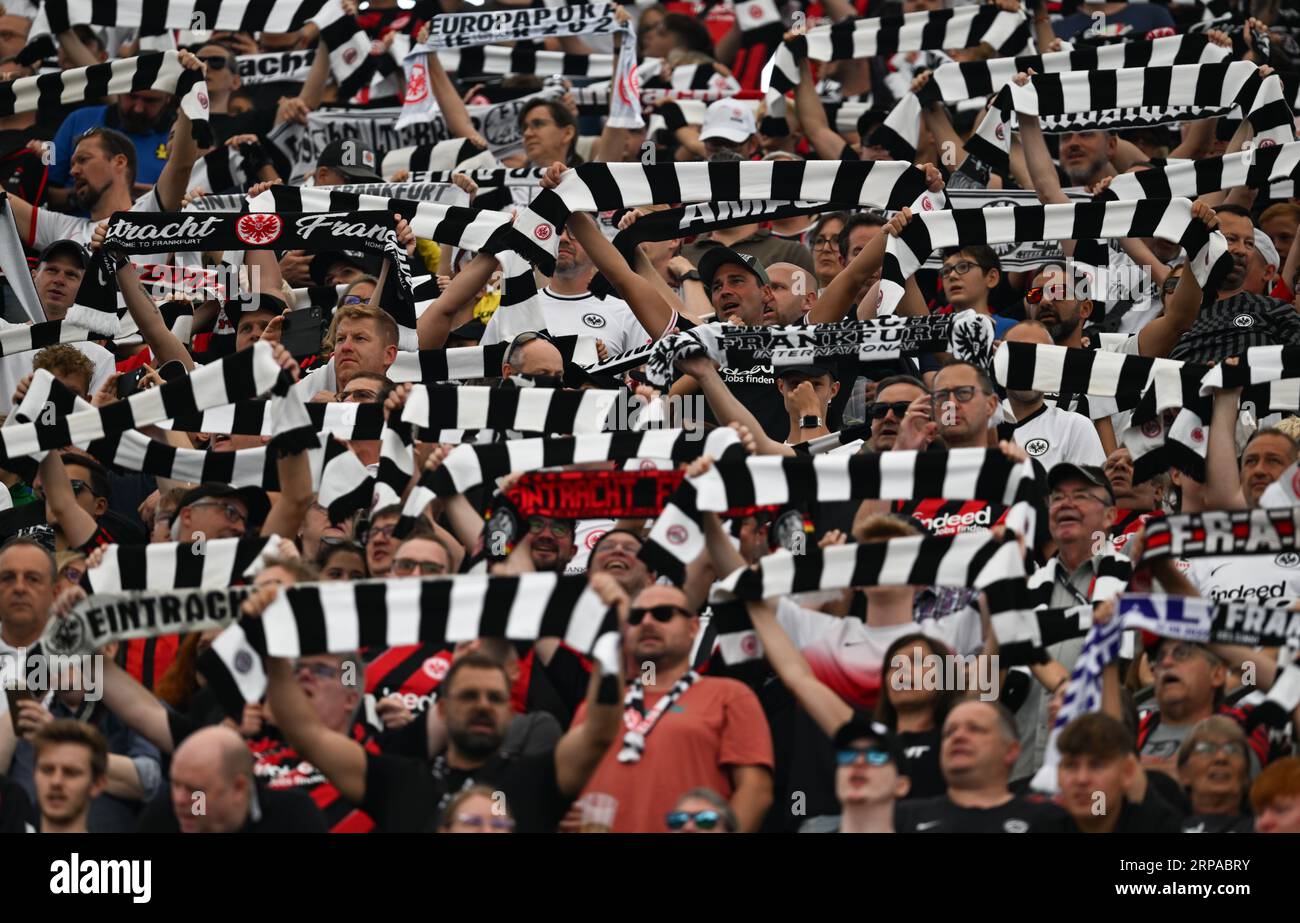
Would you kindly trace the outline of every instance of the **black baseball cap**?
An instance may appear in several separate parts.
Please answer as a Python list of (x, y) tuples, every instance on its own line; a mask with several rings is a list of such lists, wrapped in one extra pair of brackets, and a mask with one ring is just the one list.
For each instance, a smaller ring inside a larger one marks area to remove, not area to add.
[(238, 327), (243, 314), (268, 312), (275, 316), (282, 314), (289, 306), (281, 297), (264, 293), (254, 293), (251, 297), (244, 299), (229, 299), (223, 303), (223, 308), (229, 321), (233, 326)]
[(711, 291), (713, 277), (721, 265), (734, 264), (743, 266), (756, 277), (761, 285), (771, 285), (770, 280), (763, 265), (757, 258), (747, 254), (742, 254), (731, 248), (723, 246), (718, 246), (707, 249), (698, 262), (698, 270), (706, 291)]
[(309, 266), (309, 274), (316, 285), (326, 285), (326, 275), (331, 267), (339, 263), (345, 263), (368, 273), (372, 271), (366, 260), (365, 255), (359, 251), (340, 251), (322, 251), (314, 256)]
[(374, 150), (353, 139), (333, 141), (322, 150), (317, 160), (317, 166), (335, 169), (349, 179), (360, 182), (382, 183), (383, 179), (377, 171), (379, 160)]
[(248, 512), (247, 528), (250, 535), (254, 535), (269, 514), (271, 506), (267, 493), (260, 488), (252, 487), (239, 488), (219, 483), (205, 483), (188, 491), (181, 499), (176, 508), (178, 516), (181, 510), (204, 499), (236, 499), (243, 502)]
[(896, 736), (884, 723), (871, 719), (867, 714), (855, 713), (853, 717), (838, 730), (833, 739), (833, 745), (837, 750), (848, 749), (855, 741), (865, 738), (875, 740), (881, 749), (888, 751), (896, 767), (902, 764), (902, 751)]
[(1063, 481), (1069, 479), (1079, 479), (1106, 490), (1112, 504), (1116, 501), (1113, 489), (1102, 468), (1091, 465), (1080, 465), (1069, 462), (1062, 462), (1053, 466), (1048, 475), (1048, 484), (1049, 490), (1053, 490)]
[(85, 247), (76, 241), (69, 239), (61, 239), (53, 242), (43, 249), (40, 255), (40, 262), (45, 262), (56, 256), (65, 255), (73, 259), (84, 271), (88, 266), (89, 258)]

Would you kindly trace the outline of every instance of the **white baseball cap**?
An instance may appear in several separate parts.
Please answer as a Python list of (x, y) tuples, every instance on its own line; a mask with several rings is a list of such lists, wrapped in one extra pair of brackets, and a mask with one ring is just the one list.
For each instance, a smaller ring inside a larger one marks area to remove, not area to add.
[(740, 103), (730, 100), (719, 100), (710, 104), (706, 111), (699, 136), (701, 141), (718, 138), (737, 143), (745, 142), (758, 131), (754, 115), (750, 108)]

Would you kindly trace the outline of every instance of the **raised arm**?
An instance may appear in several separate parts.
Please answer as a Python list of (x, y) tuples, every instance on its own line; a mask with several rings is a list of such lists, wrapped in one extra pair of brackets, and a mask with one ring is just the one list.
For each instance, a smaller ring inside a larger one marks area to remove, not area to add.
[(1205, 508), (1217, 510), (1243, 510), (1247, 508), (1241, 487), (1235, 443), (1235, 435), (1240, 394), (1240, 389), (1222, 389), (1215, 392), (1206, 459)]
[(637, 274), (596, 225), (591, 216), (584, 213), (574, 213), (569, 220), (567, 226), (571, 234), (584, 248), (596, 267), (627, 303), (640, 324), (655, 339), (662, 337), (674, 322), (676, 313), (668, 302), (652, 284)]
[[(1139, 354), (1149, 357), (1166, 357), (1183, 334), (1190, 330), (1198, 317), (1204, 293), (1193, 272), (1186, 270), (1181, 275), (1175, 290), (1170, 297), (1163, 314), (1149, 322), (1138, 334)], [(1210, 207), (1203, 202), (1197, 201), (1192, 204), (1193, 220), (1199, 220), (1213, 233), (1218, 226), (1218, 218)]]
[(456, 314), (464, 305), (472, 303), (477, 294), (487, 283), (498, 266), (497, 257), (485, 252), (478, 252), (460, 272), (453, 276), (450, 283), (419, 317), (417, 323), (418, 344), (421, 350), (442, 348), (453, 328), (453, 320)]
[(722, 380), (711, 359), (703, 356), (677, 360), (677, 368), (696, 379), (715, 416), (720, 424), (738, 423), (747, 427), (757, 443), (757, 454), (794, 456), (795, 452), (792, 447), (777, 442), (767, 435), (752, 413), (730, 390)]
[(59, 526), (70, 548), (80, 548), (94, 537), (98, 528), (95, 518), (79, 505), (60, 453), (56, 451), (49, 451), (40, 465), (39, 472), (45, 496), (46, 514), (49, 521)]
[[(800, 65), (800, 80), (795, 91), (795, 105), (797, 117), (803, 133), (821, 158), (834, 160), (840, 158), (848, 145), (842, 136), (831, 127), (821, 100), (817, 95), (809, 62), (805, 59)], [(795, 34), (787, 33), (787, 38)]]
[[(277, 473), (279, 480), (280, 492), (259, 533), (264, 536), (277, 535), (291, 542), (297, 537), (303, 521), (314, 499), (314, 494), (308, 450), (301, 448), (292, 452), (282, 452), (277, 462)], [(297, 379), (299, 367), (280, 343), (273, 346), (275, 359)]]
[[(855, 306), (855, 297), (867, 280), (880, 272), (889, 238), (898, 236), (913, 217), (909, 208), (902, 208), (885, 226), (831, 282), (820, 295), (808, 317), (809, 323), (814, 324), (839, 322), (849, 315)], [(874, 316), (874, 299), (868, 297), (870, 312)]]
[(781, 627), (771, 606), (765, 601), (746, 603), (752, 624), (764, 647), (766, 658), (781, 680), (827, 736), (833, 738), (837, 731), (852, 718), (852, 709), (841, 697), (816, 678), (806, 660)]
[(138, 272), (131, 262), (124, 258), (118, 265), (117, 275), (119, 288), (127, 307), (143, 338), (159, 364), (174, 360), (182, 362), (187, 371), (192, 371), (195, 366), (192, 356), (186, 347), (167, 325), (157, 305), (140, 282)]
[(464, 101), (456, 91), (449, 77), (435, 53), (430, 53), (425, 56), (429, 84), (439, 109), (445, 119), (451, 136), (467, 139), (484, 149), (488, 149), (488, 144), (475, 128)]
[[(330, 729), (323, 724), (295, 678), (290, 660), (269, 656), (265, 661), (268, 680), (268, 699), (280, 731), (301, 756), (324, 773), (344, 797), (357, 804), (364, 801), (366, 790), (366, 758), (363, 746), (348, 736)], [(258, 597), (256, 593), (244, 605)], [(270, 602), (271, 593), (262, 606)]]
[[(178, 107), (168, 157), (155, 187), (155, 194), (164, 212), (178, 210), (187, 191), (187, 186), (199, 152), (193, 136), (191, 121), (184, 111)], [(178, 54), (179, 63), (187, 70), (197, 70), (206, 74), (206, 66), (191, 52), (181, 50)]]
[[(588, 689), (585, 720), (569, 729), (557, 743), (554, 754), (557, 786), (562, 794), (573, 797), (580, 793), (605, 754), (617, 739), (622, 726), (624, 689), (620, 672), (603, 673), (599, 661), (594, 659)], [(630, 601), (625, 591), (607, 573), (592, 577), (589, 585), (607, 606), (614, 606), (620, 611), (620, 625), (625, 621)]]

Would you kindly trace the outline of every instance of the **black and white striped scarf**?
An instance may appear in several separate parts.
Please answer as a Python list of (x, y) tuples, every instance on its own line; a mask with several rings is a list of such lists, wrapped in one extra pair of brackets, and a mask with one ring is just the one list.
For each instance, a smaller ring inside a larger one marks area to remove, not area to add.
[[(419, 382), (432, 383), (452, 381), (468, 381), (486, 378), (499, 378), (510, 344), (508, 340), (486, 346), (457, 347), (401, 352), (387, 371), (387, 377), (394, 382)], [(552, 342), (559, 351), (564, 362), (586, 367), (597, 365), (597, 356), (594, 337), (570, 335), (552, 338)]]
[(992, 4), (948, 10), (924, 11), (900, 16), (852, 19), (828, 26), (818, 26), (783, 43), (769, 61), (762, 74), (762, 87), (771, 95), (782, 95), (795, 89), (800, 80), (800, 66), (803, 60), (826, 62), (890, 56), (896, 52), (969, 48), (988, 43), (1001, 55), (1017, 54), (1033, 46), (1030, 24), (1023, 11), (1008, 12)]
[[(1192, 217), (1190, 200), (1180, 198), (1134, 202), (1086, 203), (980, 209), (945, 210), (916, 215), (899, 237), (888, 238), (880, 284), (882, 300), (877, 313), (890, 314), (902, 297), (905, 280), (911, 277), (933, 250), (975, 244), (996, 244), (1027, 240), (1078, 240), (1132, 237), (1156, 237), (1178, 243), (1189, 253), (1188, 265), (1203, 289), (1217, 290), (1218, 280), (1231, 269), (1231, 258), (1221, 231), (1210, 232), (1203, 223)], [(1105, 297), (1100, 291), (1092, 297)]]
[(1057, 345), (1003, 342), (993, 355), (992, 372), (996, 382), (1009, 390), (1036, 391), (1048, 394), (1084, 395), (1116, 399), (1116, 408), (1123, 410), (1135, 408), (1150, 388), (1154, 401), (1153, 411), (1161, 411), (1181, 405), (1187, 395), (1181, 375), (1185, 365), (1182, 361), (1148, 357), (1099, 349), (1070, 348)]
[[(1081, 604), (1086, 602), (1099, 603), (1109, 600), (1123, 592), (1132, 576), (1133, 568), (1131, 560), (1125, 555), (1108, 546), (1093, 559), (1095, 568), (1091, 591), (1087, 599), (1076, 599)], [(1043, 565), (1030, 574), (1027, 581), (1028, 593), (1035, 608), (1049, 608), (1054, 588), (1058, 585), (1070, 588), (1069, 576), (1058, 557), (1054, 556)]]
[(653, 710), (647, 713), (645, 708), (644, 687), (639, 674), (630, 686), (625, 696), (623, 721), (625, 730), (617, 759), (620, 763), (633, 764), (640, 762), (646, 746), (648, 737), (664, 714), (676, 705), (677, 701), (684, 696), (699, 678), (699, 673), (692, 669), (674, 683), (670, 690), (659, 699)]
[(1270, 141), (1280, 144), (1295, 140), (1294, 117), (1287, 105), (1279, 75), (1260, 76), (1258, 66), (1246, 61), (1227, 61), (1215, 63), (1042, 74), (1032, 77), (1024, 87), (1009, 83), (1000, 90), (991, 105), (990, 111), (966, 144), (967, 151), (1005, 177), (1008, 171), (1012, 112), (1043, 116), (1060, 116), (1138, 106), (1189, 107), (1187, 118), (1203, 117), (1197, 107), (1240, 108), (1255, 130), (1255, 144)]
[(1147, 524), (1146, 542), (1141, 560), (1145, 564), (1166, 556), (1180, 558), (1227, 555), (1278, 554), (1300, 550), (1300, 538), (1297, 527), (1300, 523), (1300, 508), (1208, 511), (1153, 518)]
[(1015, 465), (1000, 450), (958, 449), (947, 452), (909, 452), (781, 457), (753, 457), (715, 465), (701, 476), (686, 479), (668, 499), (639, 555), (653, 571), (680, 584), (687, 566), (706, 550), (700, 513), (764, 506), (868, 500), (905, 500), (924, 495), (956, 500), (983, 500), (1008, 506), (1022, 500), (1030, 500), (1043, 494), (1030, 461)]
[[(264, 400), (246, 400), (198, 412), (179, 414), (169, 421), (169, 428), (182, 432), (218, 434), (272, 436), (274, 415), (271, 411), (271, 402)], [(343, 441), (379, 439), (384, 422), (383, 406), (377, 403), (365, 404), (332, 402), (328, 403), (311, 403), (304, 405), (314, 432), (327, 433)]]
[(0, 329), (0, 356), (11, 356), (19, 353), (42, 349), (48, 346), (64, 343), (86, 342), (90, 337), (89, 331), (61, 320), (25, 325), (7, 325)]
[[(96, 440), (169, 419), (177, 414), (192, 413), (257, 396), (269, 390), (280, 379), (281, 369), (272, 356), (270, 344), (259, 342), (250, 348), (198, 369), (193, 373), (103, 407), (92, 407), (68, 413), (37, 413), (31, 420), (0, 428), (0, 460), (18, 459), (71, 445), (85, 446)], [(48, 387), (59, 386), (57, 381), (47, 377)]]
[(613, 75), (616, 55), (605, 53), (582, 54), (543, 50), (532, 44), (520, 44), (512, 46), (491, 45), (439, 50), (438, 55), (440, 61), (449, 73), (455, 73), (460, 80), (482, 76), (509, 76), (515, 74), (531, 74), (541, 77), (555, 76), (597, 78), (607, 78)]
[(579, 391), (534, 387), (517, 387), (507, 379), (502, 385), (491, 387), (455, 385), (424, 385), (412, 389), (401, 412), (400, 421), (425, 429), (495, 429), (559, 435), (601, 432), (620, 392), (613, 390), (588, 389)]
[(559, 233), (573, 212), (595, 212), (648, 205), (761, 200), (818, 201), (891, 209), (912, 205), (928, 194), (924, 173), (909, 163), (882, 161), (842, 162), (820, 161), (761, 161), (753, 162), (651, 164), (629, 163), (587, 163), (566, 172), (556, 188), (542, 191), (516, 220), (515, 229), (545, 251), (547, 259), (538, 266), (545, 274), (552, 271)]
[(277, 553), (281, 539), (272, 537), (257, 537), (209, 539), (197, 542), (171, 542), (134, 546), (110, 545), (106, 547), (101, 564), (87, 570), (83, 580), (92, 594), (110, 594), (125, 591), (156, 591), (191, 588), (211, 589), (229, 586), (244, 579), (250, 579), (265, 567), (265, 559)]
[(1240, 186), (1266, 190), (1275, 198), (1287, 198), (1293, 193), (1295, 184), (1300, 178), (1300, 141), (1276, 144), (1265, 138), (1258, 146), (1236, 153), (1193, 160), (1116, 176), (1098, 198), (1102, 200), (1155, 199), (1178, 197), (1192, 198)]
[(906, 93), (894, 107), (870, 142), (883, 147), (898, 159), (915, 160), (923, 107), (934, 102), (953, 104), (992, 95), (1008, 84), (1017, 74), (1032, 69), (1038, 74), (1164, 66), (1218, 62), (1229, 56), (1232, 51), (1209, 42), (1206, 36), (1174, 35), (1147, 42), (1131, 42), (1094, 48), (1085, 48), (1039, 55), (993, 58), (986, 61), (951, 62), (935, 68), (929, 81), (916, 93)]
[[(960, 358), (986, 364), (993, 341), (992, 322), (970, 310), (959, 314), (912, 317), (883, 317), (870, 320), (799, 326), (747, 327), (715, 322), (662, 338), (645, 351), (646, 379), (660, 388), (672, 381), (677, 360), (694, 356), (706, 356), (723, 368), (748, 368), (757, 363), (771, 366), (806, 365), (815, 357), (848, 357), (865, 361), (934, 352), (951, 352)], [(615, 360), (625, 366), (636, 359), (640, 352), (614, 358), (600, 367), (607, 369), (616, 366)]]
[(168, 92), (178, 97), (181, 110), (189, 117), (194, 140), (200, 148), (212, 147), (213, 139), (209, 118), (209, 101), (207, 87), (200, 71), (186, 70), (179, 62), (177, 52), (169, 51), (110, 61), (105, 63), (23, 78), (0, 84), (0, 116), (40, 111), (54, 112), (74, 103), (94, 103), (106, 96), (148, 90)]

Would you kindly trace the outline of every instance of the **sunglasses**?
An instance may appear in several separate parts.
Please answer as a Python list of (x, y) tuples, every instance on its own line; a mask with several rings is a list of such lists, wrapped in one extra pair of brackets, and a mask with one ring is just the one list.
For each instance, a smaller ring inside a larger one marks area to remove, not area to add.
[(711, 810), (706, 810), (693, 813), (681, 811), (670, 812), (666, 817), (666, 824), (669, 830), (676, 831), (683, 829), (688, 821), (693, 821), (697, 829), (708, 831), (714, 829), (721, 821), (721, 816), (719, 812)]
[(347, 305), (360, 304), (366, 301), (362, 296), (352, 295), (344, 295), (340, 305)]
[(392, 565), (393, 572), (397, 574), (411, 574), (417, 572), (424, 576), (440, 575), (445, 573), (445, 565), (435, 562), (417, 561), (406, 558), (397, 558)]
[(198, 59), (208, 66), (209, 70), (218, 71), (226, 69), (229, 64), (228, 58), (222, 56), (202, 56)]
[(693, 614), (680, 607), (666, 604), (652, 607), (635, 607), (630, 609), (628, 617), (628, 624), (634, 626), (641, 624), (645, 619), (647, 615), (651, 616), (657, 621), (663, 623), (669, 623), (676, 614), (681, 614), (689, 617)]
[(70, 484), (75, 495), (79, 495), (84, 490), (90, 490), (90, 484), (80, 479), (70, 479)]
[(886, 750), (875, 747), (867, 748), (852, 748), (838, 750), (836, 755), (837, 763), (840, 767), (850, 766), (857, 761), (859, 757), (864, 758), (869, 766), (882, 766), (892, 761), (892, 755)]
[(910, 402), (904, 401), (884, 403), (877, 402), (870, 405), (868, 412), (871, 419), (882, 420), (892, 412), (896, 419), (902, 420), (910, 406)]
[(493, 817), (487, 818), (473, 814), (457, 814), (455, 818), (456, 822), (464, 826), (476, 829), (488, 828), (494, 830), (512, 832), (516, 826), (516, 822), (512, 819), (504, 817)]

